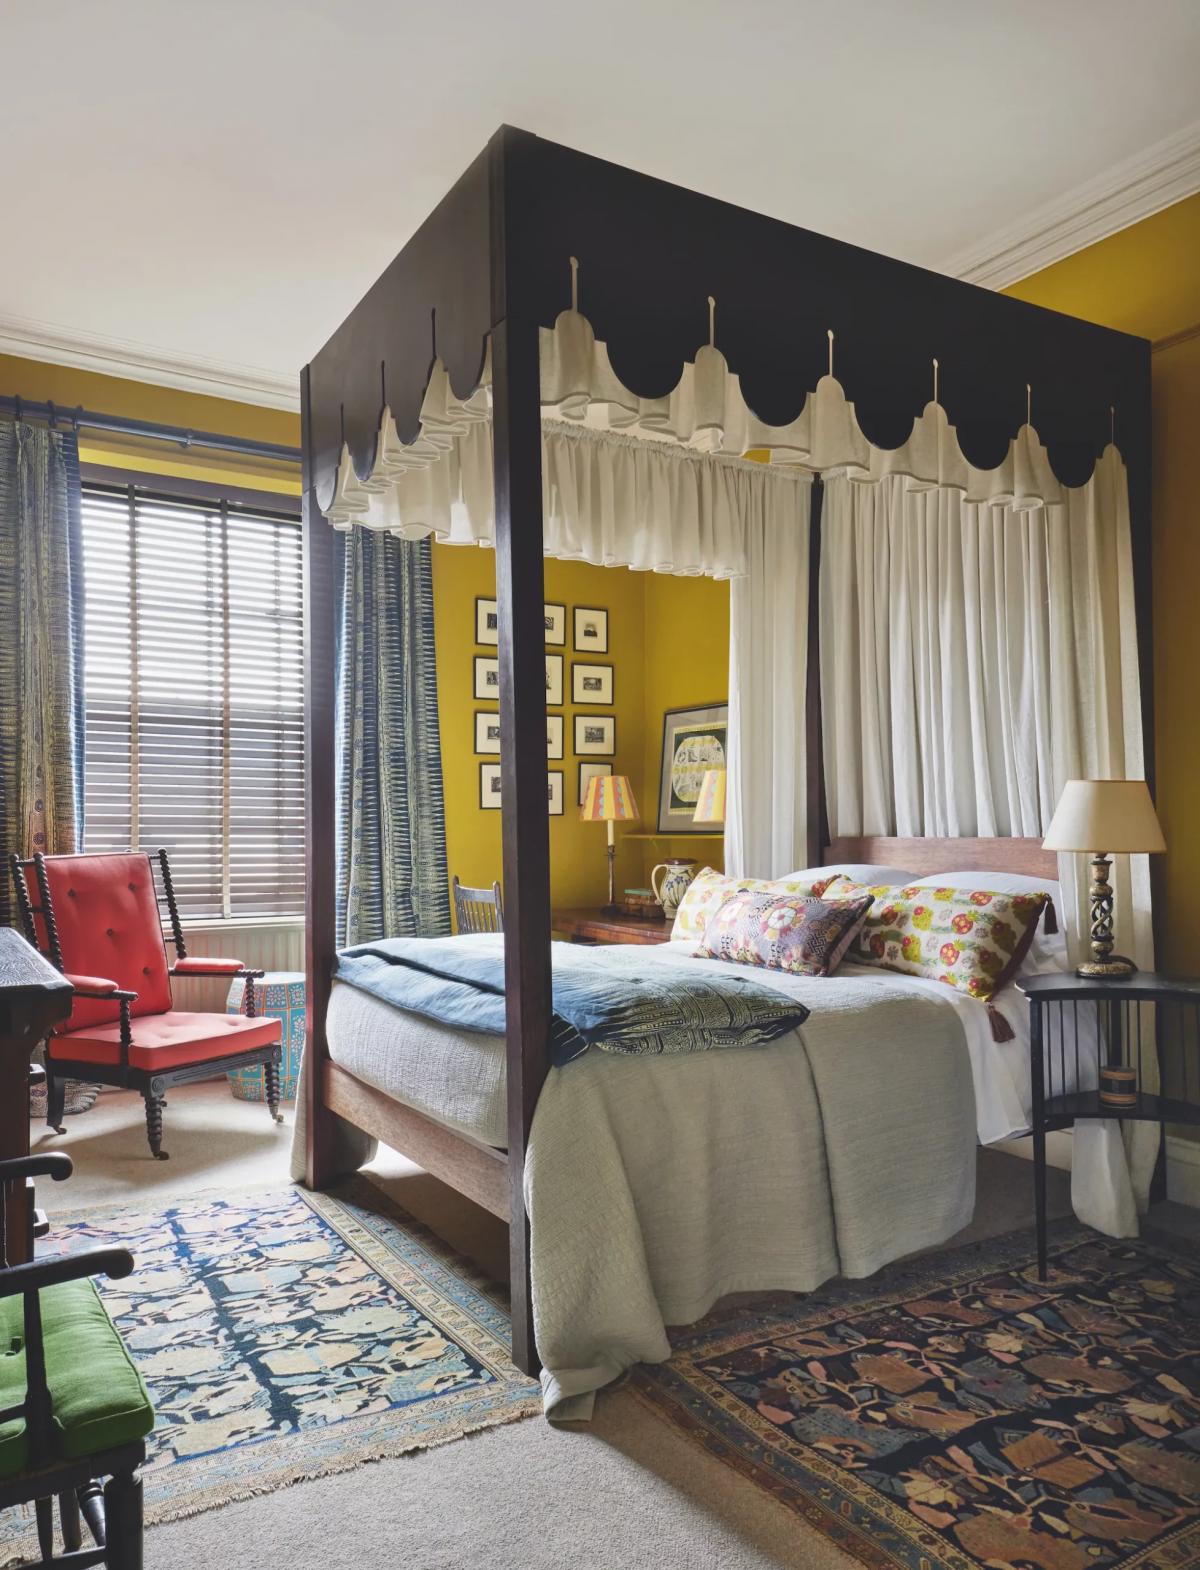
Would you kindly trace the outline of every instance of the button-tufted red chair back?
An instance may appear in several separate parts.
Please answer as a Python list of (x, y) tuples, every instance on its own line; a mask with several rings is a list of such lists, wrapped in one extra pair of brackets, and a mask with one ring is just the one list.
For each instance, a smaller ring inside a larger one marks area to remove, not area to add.
[[(131, 853), (106, 855), (64, 855), (45, 858), (44, 864), (59, 953), (57, 959), (66, 974), (107, 978), (138, 996), (129, 1009), (132, 1017), (163, 1013), (172, 1008), (170, 977), (152, 865), (148, 854)], [(118, 1021), (118, 1002), (76, 997), (70, 1018), (56, 1029), (58, 1034)], [(47, 928), (46, 914), (39, 899), (34, 911), (39, 948), (53, 955), (55, 937)], [(30, 893), (38, 900), (35, 883)]]

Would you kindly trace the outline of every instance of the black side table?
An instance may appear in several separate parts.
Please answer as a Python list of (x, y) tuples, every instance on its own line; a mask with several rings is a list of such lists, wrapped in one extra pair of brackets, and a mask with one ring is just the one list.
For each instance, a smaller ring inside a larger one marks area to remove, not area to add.
[[(1029, 1000), (1031, 1015), (1030, 1042), (1038, 1268), (1040, 1280), (1046, 1278), (1046, 1133), (1084, 1119), (1112, 1119), (1200, 1125), (1200, 979), (1177, 979), (1140, 971), (1126, 978), (1080, 978), (1071, 973), (1037, 975), (1016, 983)], [(1144, 1070), (1153, 1061), (1158, 1067), (1159, 1092), (1146, 1091)]]

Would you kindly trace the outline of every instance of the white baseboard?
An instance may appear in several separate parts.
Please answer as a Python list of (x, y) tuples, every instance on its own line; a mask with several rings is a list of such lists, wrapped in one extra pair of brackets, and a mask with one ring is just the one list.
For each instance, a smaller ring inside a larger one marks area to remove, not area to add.
[(1167, 1184), (1168, 1198), (1173, 1201), (1200, 1208), (1200, 1143), (1169, 1135), (1166, 1142), (1167, 1158)]

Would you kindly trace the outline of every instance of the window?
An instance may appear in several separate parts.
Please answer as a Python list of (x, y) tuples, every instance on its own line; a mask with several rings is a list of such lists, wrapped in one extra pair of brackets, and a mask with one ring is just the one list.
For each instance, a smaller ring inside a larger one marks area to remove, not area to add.
[(84, 484), (82, 504), (85, 583), (85, 850), (168, 849), (181, 913), (190, 918), (256, 918), (302, 914), (304, 877), (301, 534), (296, 518), (219, 502), (154, 495), (139, 488)]

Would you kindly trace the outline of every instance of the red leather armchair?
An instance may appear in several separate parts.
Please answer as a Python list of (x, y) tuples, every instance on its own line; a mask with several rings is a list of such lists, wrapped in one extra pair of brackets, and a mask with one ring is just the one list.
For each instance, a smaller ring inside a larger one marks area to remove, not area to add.
[(158, 853), (176, 954), (175, 965), (168, 964), (153, 864), (147, 854), (36, 856), (28, 863), (12, 858), (12, 870), (26, 936), (76, 988), (72, 1012), (47, 1041), (48, 1123), (60, 1133), (66, 1080), (76, 1079), (137, 1089), (145, 1101), (148, 1142), (155, 1159), (167, 1159), (161, 1147), (164, 1092), (171, 1086), (262, 1063), (271, 1117), (278, 1123), (281, 1022), (253, 1015), (253, 988), (248, 988), (246, 1015), (186, 1012), (174, 1009), (170, 978), (204, 976), (254, 979), (264, 974), (225, 958), (188, 959), (166, 852)]

